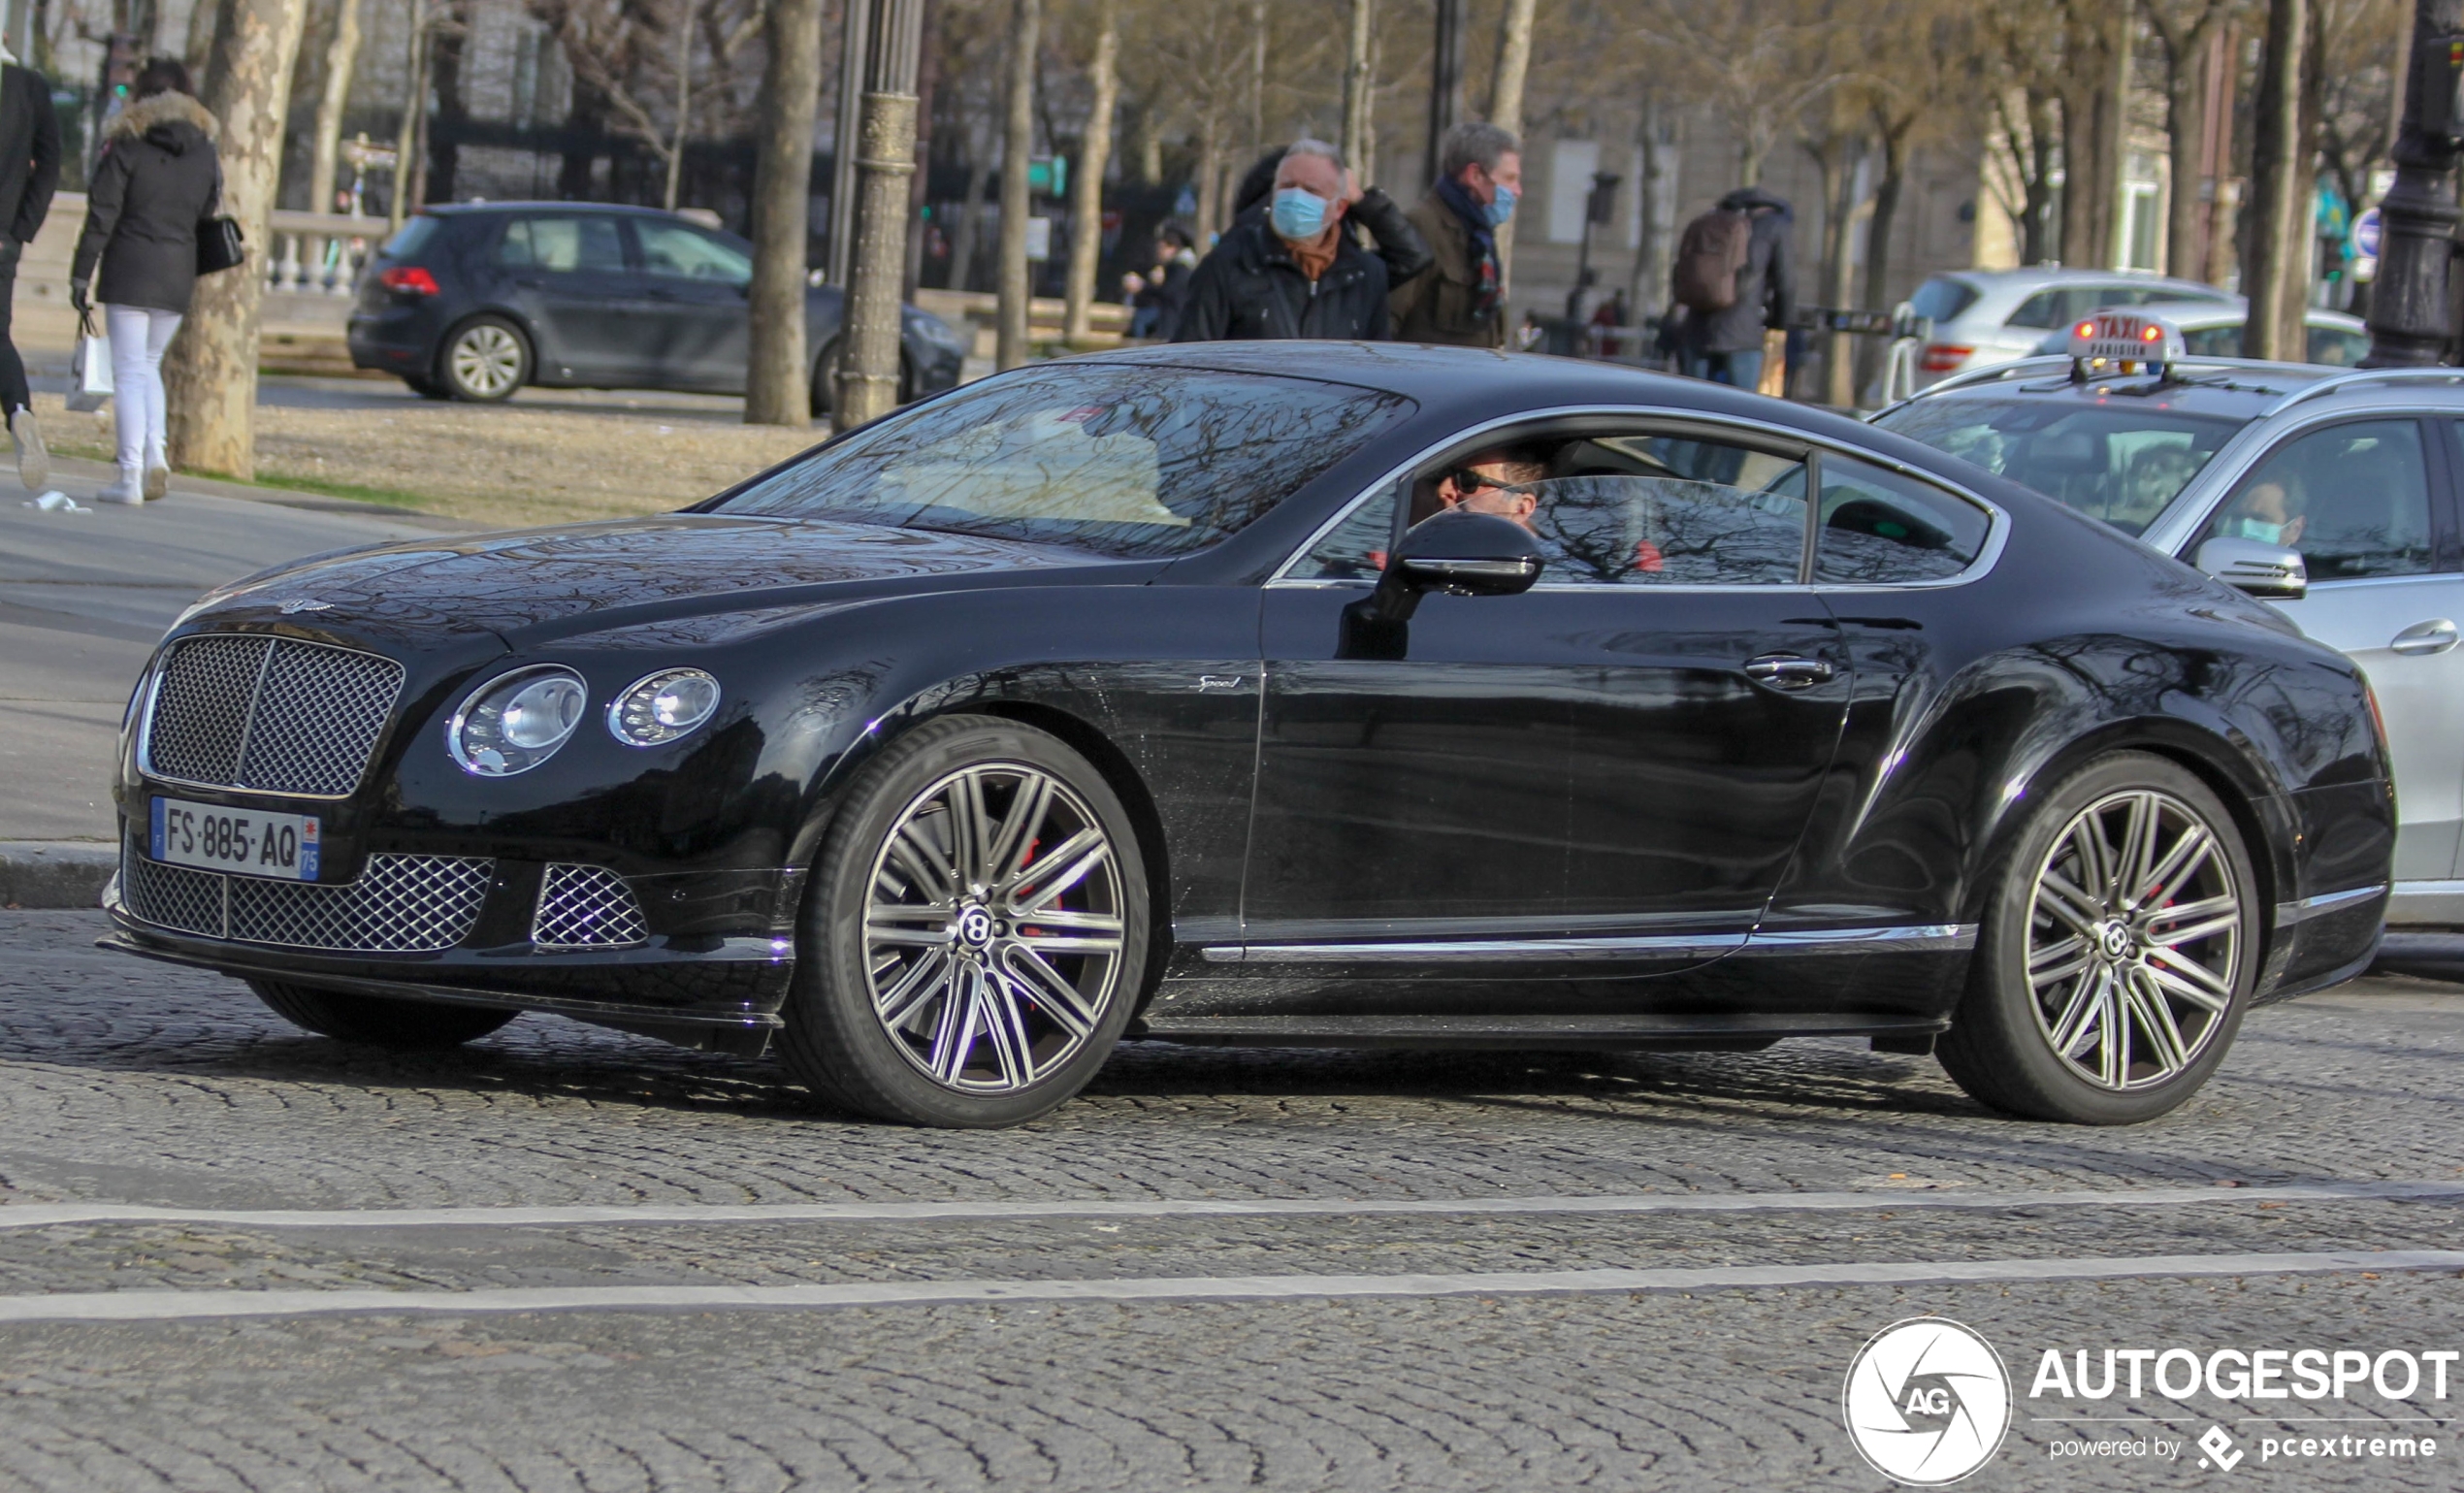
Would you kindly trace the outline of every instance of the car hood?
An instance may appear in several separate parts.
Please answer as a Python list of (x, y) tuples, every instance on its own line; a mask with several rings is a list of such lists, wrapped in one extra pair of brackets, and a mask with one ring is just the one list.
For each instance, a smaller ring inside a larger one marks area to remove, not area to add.
[(210, 615), (216, 625), (276, 623), (409, 646), (490, 633), (516, 649), (563, 635), (684, 617), (852, 600), (875, 595), (986, 582), (1050, 583), (1071, 570), (1097, 567), (1134, 582), (1158, 566), (1107, 561), (1073, 551), (997, 539), (846, 523), (679, 513), (536, 530), (483, 534), (440, 541), (409, 541), (317, 557), (254, 575), (209, 595), (183, 621)]

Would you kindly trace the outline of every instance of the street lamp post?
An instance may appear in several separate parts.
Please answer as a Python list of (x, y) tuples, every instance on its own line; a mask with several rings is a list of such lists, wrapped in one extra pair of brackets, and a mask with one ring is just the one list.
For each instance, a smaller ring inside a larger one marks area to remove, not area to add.
[(2415, 0), (2413, 37), (2400, 133), (2393, 153), (2397, 169), (2394, 184), (2381, 205), (2383, 248), (2368, 316), (2373, 345), (2364, 367), (2423, 366), (2444, 362), (2455, 334), (2450, 309), (2449, 274), (2459, 214), (2454, 172), (2459, 150), (2464, 145), (2464, 0)]
[(1463, 97), (1464, 37), (1464, 0), (1433, 0), (1433, 56), (1425, 155), (1427, 176), (1433, 181), (1441, 173), (1441, 147), (1443, 135), (1461, 118)]

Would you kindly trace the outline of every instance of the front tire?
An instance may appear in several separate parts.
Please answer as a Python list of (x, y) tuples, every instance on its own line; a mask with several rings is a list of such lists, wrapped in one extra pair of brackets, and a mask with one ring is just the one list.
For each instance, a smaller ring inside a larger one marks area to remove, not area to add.
[(1001, 1127), (1039, 1118), (1077, 1094), (1105, 1061), (1132, 1014), (1148, 957), (1149, 888), (1135, 832), (1118, 795), (1085, 758), (1052, 735), (1003, 720), (956, 715), (918, 727), (858, 776), (824, 847), (806, 903), (781, 1051), (793, 1074), (827, 1104), (881, 1120), (944, 1127)]
[(531, 379), (532, 348), (520, 328), (503, 316), (481, 315), (460, 325), (449, 337), (439, 358), (440, 382), (452, 399), (465, 402), (493, 403), (508, 399)]
[(2132, 1124), (2165, 1114), (2190, 1098), (2223, 1059), (2249, 1002), (2261, 956), (2258, 883), (2233, 818), (2214, 793), (2181, 765), (2147, 754), (2122, 751), (2091, 762), (2049, 794), (2002, 863), (1983, 919), (1967, 990), (1936, 1053), (1951, 1075), (1970, 1095), (1997, 1109), (2032, 1119), (2090, 1124)]
[(498, 1030), (522, 1013), (513, 1011), (334, 992), (262, 978), (246, 982), (267, 1007), (297, 1026), (337, 1040), (402, 1051), (437, 1051), (456, 1047)]

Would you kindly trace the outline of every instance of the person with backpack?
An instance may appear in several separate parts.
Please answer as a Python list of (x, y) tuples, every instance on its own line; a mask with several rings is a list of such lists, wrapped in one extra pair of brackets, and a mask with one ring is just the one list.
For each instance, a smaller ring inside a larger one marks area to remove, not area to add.
[(1791, 205), (1758, 186), (1735, 190), (1684, 228), (1671, 273), (1670, 301), (1687, 311), (1678, 334), (1680, 368), (1690, 375), (1752, 390), (1762, 378), (1766, 329), (1786, 329), (1795, 309)]

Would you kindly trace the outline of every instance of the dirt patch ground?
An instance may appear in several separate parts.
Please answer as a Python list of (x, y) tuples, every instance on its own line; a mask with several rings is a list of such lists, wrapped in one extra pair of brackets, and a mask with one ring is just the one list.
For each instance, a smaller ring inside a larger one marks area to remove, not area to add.
[[(668, 510), (702, 498), (820, 441), (827, 432), (660, 419), (656, 413), (535, 411), (519, 407), (419, 404), (389, 412), (260, 406), (256, 411), (257, 481), (390, 503), (494, 526), (567, 522)], [(36, 394), (36, 406), (50, 445), (61, 454), (112, 460), (114, 440), (110, 413), (71, 414), (58, 395)]]

